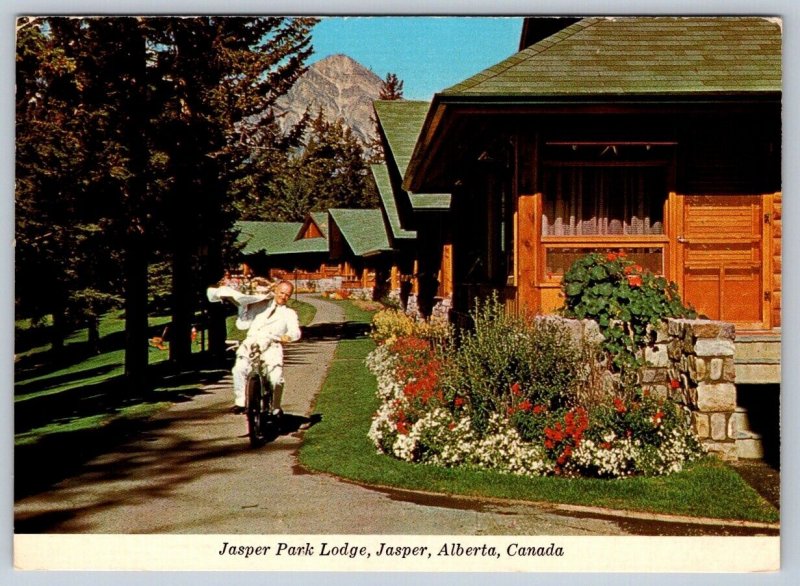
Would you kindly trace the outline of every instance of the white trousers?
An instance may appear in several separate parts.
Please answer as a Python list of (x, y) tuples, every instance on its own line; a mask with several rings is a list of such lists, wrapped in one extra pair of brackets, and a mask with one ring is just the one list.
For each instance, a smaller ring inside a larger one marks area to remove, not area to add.
[[(277, 344), (273, 344), (261, 356), (264, 374), (268, 377), (273, 389), (273, 397), (272, 406), (274, 410), (280, 408), (284, 383), (282, 359), (282, 348)], [(237, 350), (235, 363), (232, 370), (234, 397), (235, 406), (244, 407), (246, 402), (245, 395), (246, 380), (251, 370), (251, 363), (249, 357), (249, 348), (242, 343)]]

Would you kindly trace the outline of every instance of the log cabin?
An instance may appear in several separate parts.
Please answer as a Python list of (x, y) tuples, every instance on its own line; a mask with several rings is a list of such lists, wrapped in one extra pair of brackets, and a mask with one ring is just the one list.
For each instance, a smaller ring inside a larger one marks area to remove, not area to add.
[(781, 24), (773, 19), (749, 17), (629, 17), (619, 18), (526, 19), (518, 54), (434, 95), (403, 177), (402, 187), (412, 198), (429, 192), (452, 194), (449, 222), (453, 247), (454, 312), (468, 312), (475, 298), (497, 290), (511, 308), (547, 313), (561, 306), (560, 277), (577, 257), (591, 251), (624, 251), (642, 265), (678, 283), (684, 299), (706, 317), (733, 322), (740, 333), (768, 333), (780, 327), (781, 303)]

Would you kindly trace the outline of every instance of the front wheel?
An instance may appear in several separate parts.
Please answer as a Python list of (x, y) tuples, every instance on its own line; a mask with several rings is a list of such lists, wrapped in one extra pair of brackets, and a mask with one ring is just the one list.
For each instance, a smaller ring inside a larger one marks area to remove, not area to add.
[(264, 438), (262, 427), (262, 423), (264, 414), (263, 405), (263, 394), (260, 376), (250, 376), (247, 381), (246, 392), (246, 413), (248, 429), (248, 435), (251, 445), (255, 447), (263, 444)]

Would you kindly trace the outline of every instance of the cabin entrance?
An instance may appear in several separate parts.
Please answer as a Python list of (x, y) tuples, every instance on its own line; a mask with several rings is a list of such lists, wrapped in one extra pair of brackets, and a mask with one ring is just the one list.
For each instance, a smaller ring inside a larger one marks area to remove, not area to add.
[(762, 196), (715, 196), (684, 196), (676, 232), (678, 261), (681, 267), (682, 293), (684, 301), (693, 305), (700, 315), (711, 319), (732, 322), (740, 329), (747, 330), (769, 328), (768, 304), (769, 292), (764, 286), (764, 230), (770, 219), (765, 213)]

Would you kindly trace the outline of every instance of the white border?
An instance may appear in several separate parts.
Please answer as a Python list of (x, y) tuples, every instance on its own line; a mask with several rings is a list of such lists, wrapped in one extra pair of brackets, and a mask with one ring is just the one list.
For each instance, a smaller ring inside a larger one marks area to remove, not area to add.
[[(337, 0), (273, 1), (240, 0), (236, 2), (175, 0), (169, 2), (146, 0), (119, 2), (77, 0), (73, 2), (7, 0), (3, 3), (0, 36), (3, 56), (0, 77), (4, 82), (0, 98), (2, 107), (0, 165), (0, 245), (0, 270), (8, 285), (0, 290), (4, 310), (0, 315), (6, 336), (0, 336), (0, 353), (6, 390), (13, 388), (12, 348), (13, 338), (13, 123), (14, 16), (18, 14), (193, 14), (209, 13), (240, 14), (272, 13), (277, 14), (478, 14), (495, 15), (552, 14), (753, 14), (782, 16), (784, 24), (784, 214), (787, 227), (797, 226), (800, 206), (795, 203), (798, 183), (796, 138), (798, 134), (796, 94), (797, 90), (797, 3), (790, 0), (754, 2), (750, 0), (683, 0), (670, 2), (639, 0), (532, 2), (513, 0), (443, 1), (385, 0), (379, 4)], [(553, 575), (493, 575), (491, 581), (503, 583), (560, 583), (569, 578), (594, 583), (617, 583), (643, 580), (660, 585), (676, 581), (705, 584), (719, 580), (746, 583), (763, 580), (772, 583), (797, 581), (797, 507), (793, 487), (797, 486), (796, 451), (798, 436), (796, 428), (788, 424), (797, 420), (798, 361), (792, 358), (798, 354), (797, 276), (786, 262), (783, 279), (785, 307), (783, 337), (783, 363), (783, 420), (782, 441), (784, 458), (782, 468), (784, 492), (788, 497), (782, 505), (781, 573), (769, 575), (686, 576), (586, 575), (571, 578)], [(6, 428), (0, 456), (6, 472), (1, 488), (6, 506), (0, 512), (4, 560), (0, 581), (5, 584), (107, 583), (130, 584), (164, 580), (174, 584), (212, 584), (226, 578), (218, 574), (104, 573), (81, 574), (57, 572), (14, 572), (11, 568), (12, 513), (11, 474), (13, 431), (11, 424)], [(237, 583), (312, 583), (323, 580), (341, 584), (404, 583), (411, 579), (425, 583), (484, 583), (489, 577), (481, 574), (422, 574), (410, 576), (364, 573), (323, 575), (303, 573), (235, 574)], [(790, 229), (784, 231), (784, 258), (798, 258), (798, 236)], [(12, 392), (7, 393), (0, 412), (6, 421), (13, 421)], [(693, 556), (708, 549), (704, 543), (688, 548), (678, 546), (676, 554)], [(649, 545), (625, 544), (643, 558), (654, 556)], [(738, 551), (728, 550), (729, 557), (735, 560)], [(71, 552), (69, 559), (77, 559), (79, 554)], [(622, 538), (612, 538), (617, 545)]]

